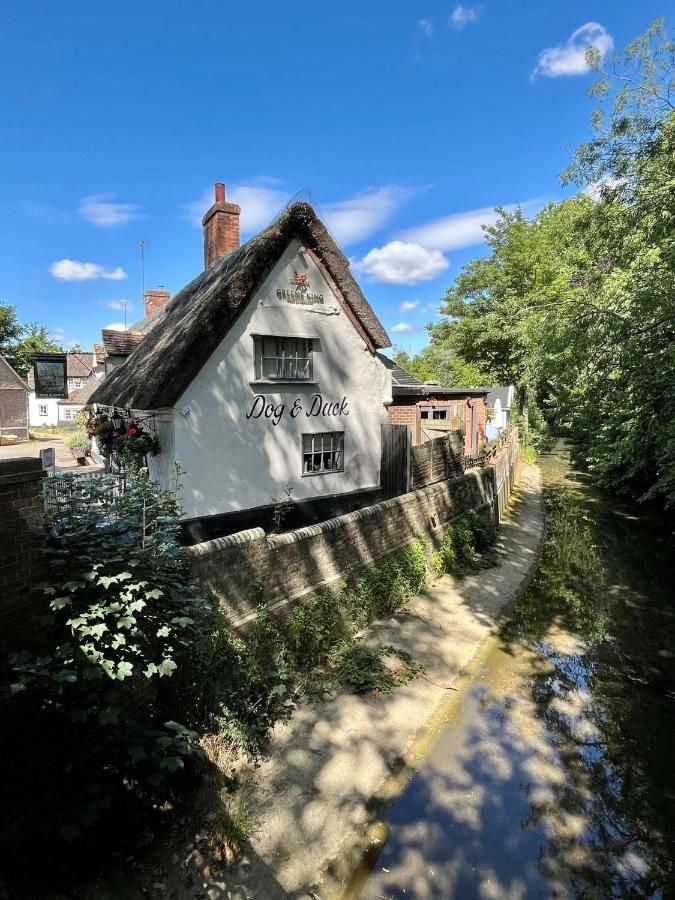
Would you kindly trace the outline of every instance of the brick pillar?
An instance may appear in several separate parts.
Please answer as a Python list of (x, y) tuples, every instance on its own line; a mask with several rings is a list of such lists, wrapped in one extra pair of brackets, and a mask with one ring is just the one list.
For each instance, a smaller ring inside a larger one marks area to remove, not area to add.
[(41, 607), (42, 599), (33, 589), (38, 582), (45, 579), (47, 571), (46, 557), (41, 551), (40, 540), (33, 535), (31, 527), (39, 523), (44, 509), (40, 483), (45, 476), (40, 460), (32, 458), (0, 460), (0, 633), (2, 642), (17, 650), (26, 643), (27, 633), (35, 626), (35, 615)]

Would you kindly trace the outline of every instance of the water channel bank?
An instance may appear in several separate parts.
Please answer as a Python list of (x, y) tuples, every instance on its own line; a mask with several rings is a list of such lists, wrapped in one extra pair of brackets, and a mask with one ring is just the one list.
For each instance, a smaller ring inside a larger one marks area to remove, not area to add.
[(396, 898), (675, 897), (675, 774), (672, 762), (675, 745), (675, 592), (673, 588), (673, 519), (652, 510), (620, 503), (592, 489), (586, 474), (574, 467), (569, 445), (559, 444), (542, 462), (548, 535), (538, 575), (494, 638), (484, 645), (473, 674), (446, 706), (444, 721), (412, 777), (379, 814), (371, 852), (351, 874), (340, 897), (388, 900)]
[[(406, 764), (417, 762), (422, 748), (415, 741), (435, 728), (433, 716), (457, 689), (457, 679), (496, 626), (501, 609), (516, 598), (536, 569), (543, 531), (539, 468), (523, 464), (520, 484), (507, 519), (501, 526), (497, 548), (497, 565), (460, 580), (445, 576), (386, 622), (379, 623), (368, 632), (376, 645), (392, 644), (411, 653), (425, 668), (425, 674), (389, 695), (363, 696), (342, 693), (323, 702), (300, 705), (289, 724), (275, 728), (268, 757), (251, 776), (250, 803), (252, 815), (261, 825), (251, 844), (256, 859), (264, 862), (280, 888), (299, 898), (312, 886), (321, 900), (341, 892), (351, 868), (373, 835), (368, 826), (374, 811), (373, 800), (381, 789), (389, 789), (391, 772), (404, 773)], [(272, 897), (269, 881), (262, 893), (249, 896)], [(333, 877), (325, 877), (329, 866)]]

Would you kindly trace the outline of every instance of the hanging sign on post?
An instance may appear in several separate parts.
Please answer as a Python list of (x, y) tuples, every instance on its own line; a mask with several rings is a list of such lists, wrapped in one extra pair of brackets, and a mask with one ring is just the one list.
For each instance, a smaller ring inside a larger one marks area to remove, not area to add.
[(68, 399), (67, 372), (67, 358), (65, 353), (55, 353), (51, 354), (32, 354), (36, 399)]

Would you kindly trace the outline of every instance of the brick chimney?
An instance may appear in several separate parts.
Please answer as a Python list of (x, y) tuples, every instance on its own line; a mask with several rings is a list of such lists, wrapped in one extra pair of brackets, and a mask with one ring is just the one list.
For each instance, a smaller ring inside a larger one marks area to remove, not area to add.
[(170, 300), (171, 296), (170, 292), (163, 290), (146, 290), (144, 293), (144, 308), (146, 317), (156, 312)]
[(215, 186), (215, 202), (203, 217), (202, 222), (204, 233), (204, 254), (205, 270), (209, 269), (220, 259), (239, 247), (240, 239), (239, 226), (240, 206), (225, 201), (225, 186), (218, 182)]

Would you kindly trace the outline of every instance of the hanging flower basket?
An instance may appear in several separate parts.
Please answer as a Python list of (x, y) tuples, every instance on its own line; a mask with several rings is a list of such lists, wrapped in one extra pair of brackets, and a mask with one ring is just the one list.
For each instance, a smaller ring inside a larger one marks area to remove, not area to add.
[(136, 420), (129, 420), (116, 416), (112, 417), (106, 414), (99, 414), (95, 416), (91, 415), (86, 424), (86, 431), (96, 439), (102, 454), (110, 459), (131, 456), (141, 465), (148, 455), (156, 456), (161, 449), (158, 437), (154, 432)]

